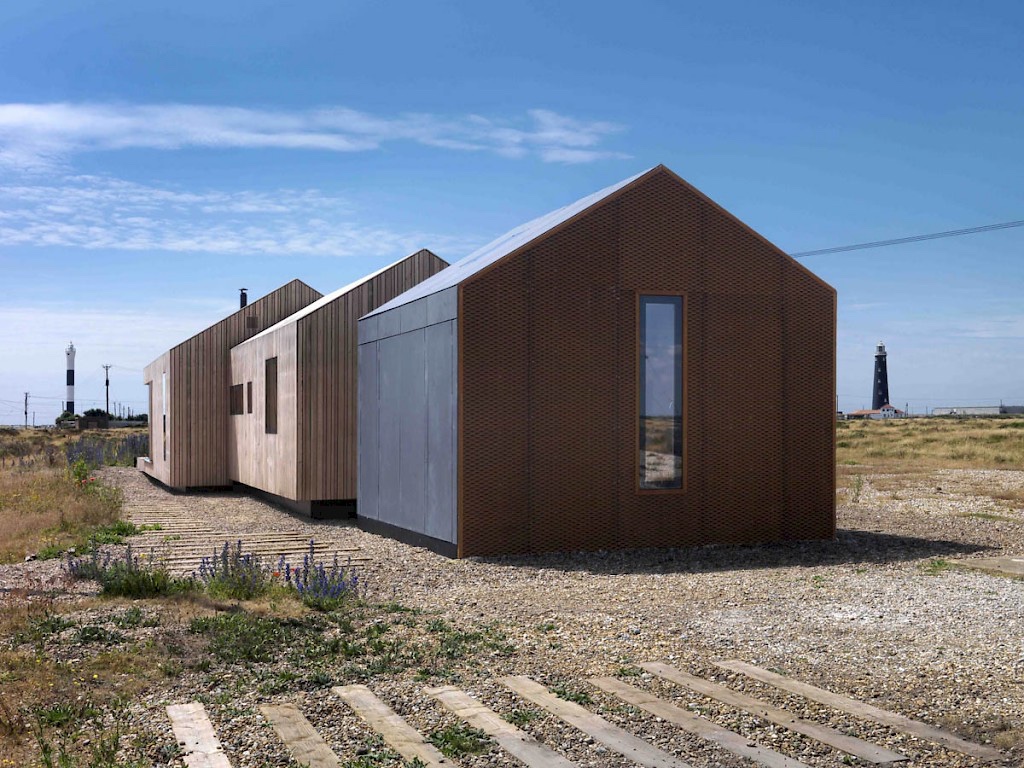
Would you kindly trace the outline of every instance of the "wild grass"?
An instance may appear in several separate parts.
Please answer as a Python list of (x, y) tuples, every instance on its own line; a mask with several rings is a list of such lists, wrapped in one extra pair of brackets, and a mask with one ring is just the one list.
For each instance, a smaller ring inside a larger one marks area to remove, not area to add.
[(20, 560), (30, 553), (51, 558), (72, 547), (80, 552), (90, 548), (90, 539), (100, 536), (100, 543), (116, 543), (138, 531), (127, 529), (121, 520), (122, 498), (119, 490), (105, 486), (96, 478), (95, 469), (104, 464), (133, 462), (136, 454), (145, 447), (145, 435), (140, 433), (74, 436), (60, 433), (4, 429), (0, 437), (0, 564)]
[(0, 562), (13, 562), (45, 548), (50, 552), (60, 551), (69, 547), (85, 547), (91, 533), (99, 527), (112, 525), (120, 519), (122, 507), (121, 493), (117, 490), (95, 485), (82, 487), (64, 469), (41, 467), (24, 470), (0, 470)]
[(837, 423), (837, 461), (840, 466), (859, 466), (880, 467), (918, 471), (933, 469), (1024, 469), (1024, 419), (966, 419), (920, 418), (916, 419), (847, 421)]

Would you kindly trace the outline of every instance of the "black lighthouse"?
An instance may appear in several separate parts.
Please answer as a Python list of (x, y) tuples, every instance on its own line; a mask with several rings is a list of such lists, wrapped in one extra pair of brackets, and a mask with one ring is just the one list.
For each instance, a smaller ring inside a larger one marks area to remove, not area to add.
[(884, 406), (889, 404), (889, 397), (886, 356), (887, 356), (884, 343), (880, 341), (877, 346), (876, 350), (874, 370), (874, 385), (872, 405), (872, 410), (879, 410)]

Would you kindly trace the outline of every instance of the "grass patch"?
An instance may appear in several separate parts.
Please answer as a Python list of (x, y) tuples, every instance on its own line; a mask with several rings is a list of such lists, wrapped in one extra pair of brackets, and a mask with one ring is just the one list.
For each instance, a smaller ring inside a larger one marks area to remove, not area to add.
[(228, 662), (269, 662), (276, 658), (279, 651), (288, 647), (296, 638), (295, 628), (275, 619), (256, 616), (243, 611), (193, 619), (189, 627), (190, 631), (208, 638), (210, 652), (218, 659)]
[(1008, 516), (991, 513), (977, 512), (971, 512), (969, 513), (961, 513), (956, 516), (960, 517), (980, 519), (984, 520), (1017, 523), (1022, 522), (1016, 518)]
[(540, 718), (542, 714), (539, 710), (531, 708), (517, 708), (508, 715), (507, 719), (511, 724), (521, 728), (531, 722)]
[(451, 758), (457, 758), (467, 755), (476, 755), (489, 752), (493, 744), (484, 731), (461, 724), (456, 724), (431, 733), (428, 740), (445, 756)]
[(593, 697), (586, 691), (575, 688), (570, 688), (563, 684), (551, 687), (551, 691), (556, 694), (559, 698), (582, 705), (593, 704)]
[(936, 576), (953, 569), (956, 567), (954, 563), (943, 558), (933, 558), (919, 565), (919, 567), (925, 575)]

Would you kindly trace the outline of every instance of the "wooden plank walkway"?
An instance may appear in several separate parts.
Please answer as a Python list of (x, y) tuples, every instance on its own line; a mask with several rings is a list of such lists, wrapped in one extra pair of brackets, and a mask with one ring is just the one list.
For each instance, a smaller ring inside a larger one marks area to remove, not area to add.
[(438, 749), (424, 740), (421, 734), (363, 685), (351, 685), (340, 687), (335, 687), (331, 690), (341, 698), (375, 730), (383, 737), (388, 744), (407, 760), (419, 760), (429, 768), (450, 768), (451, 765)]
[(472, 726), (485, 732), (497, 742), (503, 749), (530, 768), (575, 768), (575, 764), (500, 717), (498, 714), (464, 692), (452, 686), (425, 689), (425, 693), (435, 698), (451, 711)]
[[(188, 575), (198, 570), (203, 558), (212, 558), (220, 553), (226, 542), (232, 550), (241, 541), (243, 554), (256, 554), (264, 564), (274, 566), (283, 555), (294, 566), (301, 566), (303, 556), (310, 551), (310, 535), (296, 530), (241, 530), (210, 524), (203, 516), (204, 509), (189, 508), (175, 496), (167, 493), (166, 502), (159, 505), (134, 505), (129, 511), (128, 520), (139, 526), (160, 526), (159, 530), (146, 530), (128, 539), (134, 550), (176, 575)], [(314, 554), (321, 562), (330, 563), (336, 555), (340, 565), (361, 567), (370, 563), (358, 548), (313, 537)]]
[(1002, 756), (998, 750), (962, 739), (950, 732), (862, 702), (757, 667), (738, 660), (723, 660), (714, 663), (719, 667), (744, 674), (749, 677), (861, 718), (871, 720), (925, 740), (940, 744), (952, 750), (986, 761), (1000, 760)]
[(291, 703), (281, 705), (265, 705), (260, 707), (260, 711), (272, 725), (289, 750), (295, 762), (308, 768), (340, 768), (341, 763), (338, 758), (301, 712)]
[(176, 739), (183, 752), (186, 765), (190, 768), (232, 768), (223, 751), (202, 704), (198, 702), (191, 702), (186, 704), (170, 705), (166, 709)]
[(575, 703), (561, 699), (542, 685), (525, 676), (513, 676), (500, 679), (503, 684), (524, 698), (545, 709), (571, 725), (585, 732), (594, 739), (631, 760), (649, 768), (690, 768), (689, 764), (651, 745)]
[(906, 761), (907, 757), (874, 744), (849, 736), (829, 727), (798, 718), (788, 711), (715, 683), (693, 676), (661, 662), (650, 662), (639, 665), (662, 678), (734, 707), (741, 709), (837, 749), (876, 764)]
[(808, 768), (804, 763), (761, 746), (744, 737), (717, 724), (615, 678), (597, 677), (589, 679), (596, 687), (673, 724), (708, 741), (712, 741), (730, 752), (749, 759), (769, 768)]

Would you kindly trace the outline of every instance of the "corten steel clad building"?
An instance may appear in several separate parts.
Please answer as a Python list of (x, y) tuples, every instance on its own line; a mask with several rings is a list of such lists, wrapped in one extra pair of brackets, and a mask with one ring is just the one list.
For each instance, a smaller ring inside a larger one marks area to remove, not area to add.
[(150, 456), (139, 460), (138, 465), (145, 473), (174, 489), (227, 486), (230, 481), (228, 470), (229, 352), (232, 347), (320, 298), (321, 294), (301, 281), (293, 280), (164, 353), (144, 369), (144, 382), (149, 388), (149, 422)]
[(827, 538), (834, 535), (834, 422), (836, 295), (834, 289), (661, 165), (513, 230), (371, 313), (359, 322), (359, 522), (365, 527), (463, 556), (566, 550)]
[(448, 263), (424, 249), (319, 299), (230, 350), (233, 414), (224, 420), (229, 438), (229, 479), (270, 494), (289, 506), (317, 517), (335, 514), (356, 503), (356, 438), (357, 414), (356, 383), (357, 319), (446, 267)]

